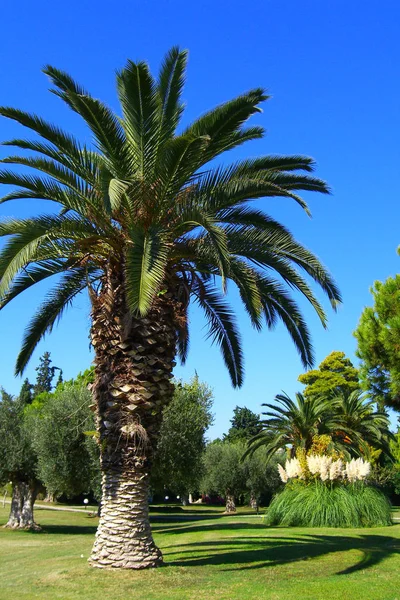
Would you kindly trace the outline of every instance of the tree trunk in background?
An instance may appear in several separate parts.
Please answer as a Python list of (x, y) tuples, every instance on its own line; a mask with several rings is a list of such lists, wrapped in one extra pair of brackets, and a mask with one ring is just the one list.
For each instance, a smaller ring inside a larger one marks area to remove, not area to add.
[(182, 505), (184, 506), (188, 506), (189, 504), (189, 495), (187, 494), (182, 494), (181, 497)]
[(153, 307), (145, 318), (134, 317), (125, 310), (121, 286), (115, 282), (104, 286), (100, 295), (92, 300), (92, 343), (96, 352), (95, 365), (95, 382), (93, 387), (101, 456), (102, 486), (101, 515), (90, 562), (93, 566), (107, 568), (126, 568), (139, 569), (158, 566), (162, 563), (162, 554), (153, 541), (149, 520), (148, 508), (149, 476), (153, 448), (155, 448), (164, 406), (170, 402), (173, 392), (173, 386), (171, 382), (176, 346), (175, 321), (175, 307), (169, 294), (164, 294), (157, 298)]
[(16, 528), (36, 530), (40, 530), (40, 527), (34, 522), (34, 503), (39, 489), (36, 482), (27, 482), (18, 480), (13, 483), (13, 487), (10, 514), (8, 521), (5, 527), (12, 528)]
[(55, 500), (55, 495), (51, 493), (47, 492), (45, 497), (43, 501), (46, 502), (53, 503)]
[(227, 492), (226, 495), (226, 504), (225, 513), (236, 513), (236, 509), (235, 500), (234, 496), (229, 492)]
[(256, 495), (253, 491), (251, 491), (250, 498), (250, 507), (258, 512), (259, 507), (258, 505), (258, 501)]

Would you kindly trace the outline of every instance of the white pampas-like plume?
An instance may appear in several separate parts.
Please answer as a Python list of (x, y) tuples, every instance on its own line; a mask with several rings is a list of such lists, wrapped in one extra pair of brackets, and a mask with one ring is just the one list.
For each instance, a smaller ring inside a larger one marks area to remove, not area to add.
[(322, 481), (326, 481), (330, 476), (330, 468), (332, 464), (332, 459), (331, 457), (316, 455), (311, 455), (307, 457), (307, 464), (311, 474), (315, 475), (319, 474)]
[(370, 474), (371, 466), (370, 462), (364, 460), (360, 458), (358, 459), (359, 463), (359, 468), (358, 466), (359, 472), (359, 478), (363, 479), (364, 478), (365, 478)]
[[(346, 477), (348, 481), (353, 482), (359, 480), (364, 480), (370, 473), (371, 466), (369, 462), (360, 458), (352, 460), (345, 464), (341, 459), (333, 461), (332, 457), (316, 455), (311, 455), (306, 457), (308, 469), (312, 475), (319, 475), (321, 481), (334, 480)], [(285, 469), (279, 464), (278, 469), (281, 480), (285, 483), (292, 478), (305, 479), (305, 474), (298, 459), (294, 458), (285, 462)]]
[(315, 475), (320, 473), (320, 462), (321, 464), (320, 458), (322, 458), (318, 455), (311, 455), (306, 457), (308, 468), (311, 474)]
[(343, 463), (341, 459), (339, 459), (331, 463), (331, 465), (329, 471), (329, 479), (332, 481), (341, 478), (343, 475)]
[(285, 470), (288, 477), (289, 478), (294, 478), (296, 477), (303, 478), (303, 472), (299, 461), (296, 457), (292, 459), (286, 461), (285, 466)]
[(353, 459), (347, 463), (345, 471), (347, 479), (352, 482), (359, 480), (363, 480), (369, 475), (371, 466), (369, 462), (359, 458), (357, 459)]
[(283, 483), (287, 483), (288, 479), (288, 476), (284, 468), (279, 464), (278, 465), (278, 469), (279, 475)]
[(321, 456), (320, 469), (320, 477), (322, 481), (327, 481), (325, 480), (329, 479), (330, 467), (332, 463), (332, 458), (330, 457), (325, 456)]

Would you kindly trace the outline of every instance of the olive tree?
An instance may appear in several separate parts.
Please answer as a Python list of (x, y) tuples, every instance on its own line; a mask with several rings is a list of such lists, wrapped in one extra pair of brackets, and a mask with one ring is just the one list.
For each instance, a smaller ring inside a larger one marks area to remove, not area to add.
[(20, 397), (14, 398), (2, 389), (0, 405), (0, 483), (4, 484), (8, 482), (12, 483), (12, 496), (10, 514), (6, 526), (12, 528), (37, 529), (39, 528), (34, 519), (34, 503), (41, 484), (36, 475), (37, 458), (32, 445), (32, 430), (26, 425), (25, 412), (26, 404)]
[(158, 445), (156, 453), (152, 476), (152, 485), (155, 489), (166, 487), (175, 493), (181, 496), (184, 504), (188, 503), (188, 495), (199, 488), (203, 465), (202, 458), (206, 444), (205, 434), (213, 419), (211, 411), (212, 403), (212, 392), (207, 384), (200, 382), (197, 376), (187, 383), (177, 382), (172, 402), (164, 410)]
[(201, 486), (203, 491), (208, 493), (212, 492), (217, 493), (225, 498), (226, 506), (226, 513), (232, 513), (236, 512), (236, 498), (246, 490), (246, 470), (241, 459), (245, 450), (245, 445), (241, 442), (232, 443), (216, 441), (207, 446), (204, 457), (204, 474)]

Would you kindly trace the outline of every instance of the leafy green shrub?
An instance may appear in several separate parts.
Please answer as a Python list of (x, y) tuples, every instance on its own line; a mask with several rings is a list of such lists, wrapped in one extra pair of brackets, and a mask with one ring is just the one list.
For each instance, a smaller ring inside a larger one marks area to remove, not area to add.
[(267, 512), (265, 520), (268, 525), (272, 525), (312, 527), (350, 527), (354, 528), (363, 527), (386, 526), (391, 524), (390, 503), (381, 491), (373, 487), (360, 482), (352, 483), (326, 484), (320, 481), (316, 481), (307, 485), (297, 481), (286, 485), (284, 490), (274, 498)]

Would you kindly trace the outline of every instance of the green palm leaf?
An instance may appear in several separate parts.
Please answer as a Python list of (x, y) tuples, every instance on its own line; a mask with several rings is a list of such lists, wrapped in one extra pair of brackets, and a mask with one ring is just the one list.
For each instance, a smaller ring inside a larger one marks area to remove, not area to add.
[(159, 229), (152, 228), (145, 232), (138, 228), (131, 228), (130, 233), (131, 244), (128, 247), (126, 253), (126, 264), (125, 268), (126, 280), (126, 292), (129, 309), (133, 312), (138, 311), (141, 315), (145, 314), (151, 306), (154, 296), (160, 291), (165, 275), (167, 256), (167, 247), (163, 239)]
[[(164, 59), (157, 80), (144, 62), (130, 62), (116, 75), (122, 118), (81, 86), (69, 74), (50, 66), (44, 69), (54, 85), (52, 92), (81, 117), (92, 133), (95, 149), (32, 113), (0, 106), (0, 114), (37, 133), (38, 140), (13, 139), (3, 143), (35, 154), (5, 157), (2, 162), (18, 168), (0, 170), (0, 184), (14, 186), (0, 199), (0, 203), (23, 199), (44, 200), (57, 203), (60, 215), (1, 222), (0, 236), (10, 236), (0, 252), (0, 308), (36, 283), (54, 275), (65, 274), (59, 285), (65, 285), (65, 298), (60, 287), (29, 330), (20, 365), (22, 369), (34, 344), (54, 322), (52, 315), (87, 284), (96, 312), (113, 281), (119, 281), (120, 306), (125, 306), (134, 319), (150, 314), (160, 292), (169, 291), (164, 298), (173, 303), (177, 318), (171, 325), (177, 337), (177, 351), (184, 361), (189, 347), (187, 308), (192, 297), (204, 309), (210, 328), (210, 336), (221, 348), (234, 385), (241, 385), (243, 373), (240, 339), (232, 311), (212, 285), (221, 280), (224, 294), (230, 281), (236, 286), (254, 328), (273, 327), (279, 320), (285, 325), (306, 366), (314, 361), (308, 327), (291, 292), (302, 294), (326, 326), (326, 315), (309, 282), (309, 277), (325, 293), (334, 308), (340, 300), (340, 292), (324, 265), (281, 224), (250, 204), (254, 200), (276, 197), (292, 199), (308, 212), (308, 206), (300, 194), (302, 190), (329, 193), (327, 184), (312, 174), (315, 167), (313, 159), (299, 155), (261, 157), (218, 166), (215, 159), (226, 151), (264, 135), (262, 127), (246, 125), (249, 117), (260, 112), (260, 106), (269, 96), (258, 87), (205, 113), (180, 133), (176, 133), (183, 113), (182, 93), (188, 53), (173, 47)], [(91, 286), (92, 277), (99, 281), (94, 290)]]
[(235, 321), (233, 312), (227, 304), (214, 288), (208, 284), (204, 283), (200, 286), (197, 286), (192, 290), (200, 306), (204, 311), (207, 317), (209, 328), (209, 336), (221, 349), (223, 357), (231, 378), (232, 384), (236, 387), (241, 387), (243, 379), (243, 360), (241, 344)]
[(41, 339), (46, 333), (50, 333), (55, 323), (62, 315), (64, 311), (78, 294), (87, 287), (90, 272), (85, 268), (80, 268), (70, 273), (66, 273), (55, 288), (47, 294), (46, 300), (39, 308), (26, 329), (21, 350), (17, 359), (16, 368), (16, 375), (22, 374), (34, 350)]
[(180, 51), (178, 47), (173, 47), (166, 55), (161, 66), (158, 82), (158, 86), (161, 106), (160, 134), (161, 143), (173, 137), (184, 109), (183, 105), (180, 101), (185, 79), (185, 73), (188, 53), (185, 51)]

